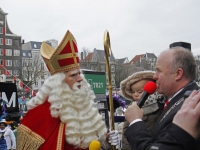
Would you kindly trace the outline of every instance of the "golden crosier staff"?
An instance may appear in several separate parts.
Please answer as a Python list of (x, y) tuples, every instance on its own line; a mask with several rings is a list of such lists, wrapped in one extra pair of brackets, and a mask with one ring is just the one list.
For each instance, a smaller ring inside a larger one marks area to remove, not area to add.
[[(110, 67), (109, 62), (109, 58), (111, 54), (111, 49), (110, 40), (109, 33), (110, 32), (106, 31), (104, 33), (104, 50), (105, 54), (106, 66), (106, 70), (108, 78), (108, 87), (107, 85), (108, 89), (109, 95), (110, 113), (110, 122), (111, 130), (114, 130), (114, 111), (113, 104), (112, 89), (111, 78)], [(112, 146), (112, 150), (115, 150), (115, 146)]]

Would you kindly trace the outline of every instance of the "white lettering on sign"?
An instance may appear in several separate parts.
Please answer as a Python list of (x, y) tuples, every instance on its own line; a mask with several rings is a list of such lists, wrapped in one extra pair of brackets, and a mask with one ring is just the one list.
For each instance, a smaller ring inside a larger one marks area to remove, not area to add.
[(103, 83), (101, 82), (93, 82), (93, 87), (96, 88), (103, 88)]
[(13, 92), (11, 97), (8, 103), (8, 99), (5, 92), (2, 92), (2, 96), (3, 100), (7, 102), (6, 104), (8, 108), (9, 107), (10, 107), (12, 103), (14, 105), (11, 107), (16, 107), (16, 100), (15, 102), (16, 98), (16, 92)]

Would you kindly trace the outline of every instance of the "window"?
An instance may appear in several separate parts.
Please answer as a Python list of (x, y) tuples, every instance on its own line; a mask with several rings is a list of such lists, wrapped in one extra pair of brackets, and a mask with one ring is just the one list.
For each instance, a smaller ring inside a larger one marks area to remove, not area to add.
[(115, 66), (113, 65), (111, 65), (111, 72), (115, 72)]
[(32, 56), (34, 58), (39, 58), (39, 56), (40, 56), (38, 52), (37, 53), (33, 53)]
[(0, 45), (3, 45), (3, 38), (0, 38)]
[(34, 48), (37, 48), (37, 46), (38, 45), (34, 44)]
[(26, 56), (26, 53), (23, 53), (23, 56)]
[(15, 39), (15, 41), (14, 39), (12, 45), (16, 46), (20, 46), (20, 40), (19, 39)]
[(12, 39), (6, 39), (6, 45), (12, 45)]
[(14, 60), (13, 64), (14, 62), (14, 67), (19, 67), (20, 65), (20, 61), (18, 60)]
[(14, 50), (14, 56), (20, 56), (20, 50)]
[(38, 85), (38, 81), (35, 82), (35, 87), (39, 86)]
[(6, 66), (12, 66), (12, 60), (6, 60)]
[(4, 60), (0, 59), (0, 65), (3, 65), (3, 61)]
[(0, 34), (3, 34), (3, 27), (0, 27)]
[(44, 65), (45, 64), (41, 63), (41, 70), (44, 70)]
[(31, 57), (31, 53), (28, 53), (28, 56)]
[(12, 49), (6, 49), (6, 56), (12, 56)]
[(23, 63), (23, 67), (28, 67), (29, 63), (29, 60), (24, 60)]
[(24, 68), (25, 66), (26, 68), (26, 60), (25, 60), (22, 62)]
[(18, 76), (19, 75), (19, 71), (18, 70), (14, 70), (13, 72), (13, 76), (14, 75)]
[(3, 49), (0, 49), (0, 56), (3, 56)]

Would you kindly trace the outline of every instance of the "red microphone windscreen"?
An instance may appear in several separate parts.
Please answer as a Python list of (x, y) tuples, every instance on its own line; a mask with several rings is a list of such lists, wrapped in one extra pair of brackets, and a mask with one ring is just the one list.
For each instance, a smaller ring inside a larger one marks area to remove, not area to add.
[(150, 94), (153, 94), (155, 92), (157, 87), (156, 88), (156, 84), (152, 81), (148, 81), (144, 86), (143, 90), (144, 88), (144, 92), (145, 91)]

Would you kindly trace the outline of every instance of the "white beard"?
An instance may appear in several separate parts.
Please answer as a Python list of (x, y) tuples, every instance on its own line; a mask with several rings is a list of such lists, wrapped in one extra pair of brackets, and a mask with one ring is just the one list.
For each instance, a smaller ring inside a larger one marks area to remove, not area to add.
[[(66, 83), (59, 83), (57, 75), (56, 73), (55, 82), (53, 79), (48, 82), (45, 82), (44, 87), (37, 94), (28, 104), (28, 108), (33, 108), (40, 104), (44, 103), (45, 99), (49, 96), (48, 100), (51, 104), (50, 108), (52, 117), (60, 117), (62, 122), (66, 123), (66, 129), (65, 133), (66, 137), (66, 141), (70, 144), (74, 145), (76, 147), (84, 148), (88, 148), (91, 141), (94, 140), (100, 140), (100, 138), (104, 137), (107, 131), (105, 124), (102, 120), (102, 116), (98, 113), (98, 109), (94, 107), (94, 102), (95, 96), (89, 84), (83, 76), (83, 81), (80, 83), (75, 83), (72, 91)], [(60, 78), (62, 82), (65, 76), (63, 77), (62, 73)], [(81, 83), (81, 88), (79, 89), (76, 87)], [(36, 101), (38, 103), (32, 103)]]

